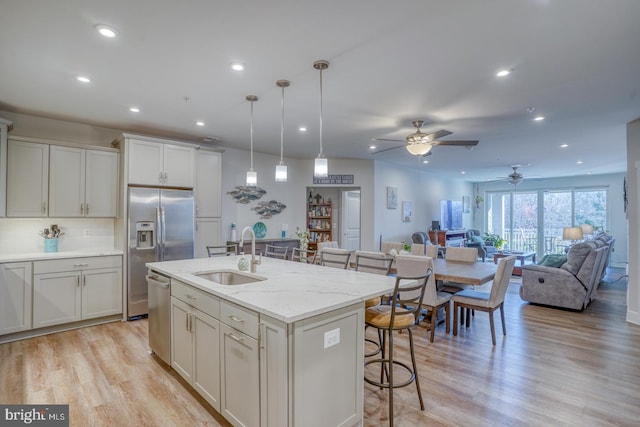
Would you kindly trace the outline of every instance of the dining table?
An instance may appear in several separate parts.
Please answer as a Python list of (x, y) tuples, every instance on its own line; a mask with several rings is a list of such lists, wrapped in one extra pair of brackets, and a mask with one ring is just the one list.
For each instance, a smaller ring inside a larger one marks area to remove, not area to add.
[(491, 263), (454, 261), (438, 258), (433, 260), (435, 279), (438, 281), (444, 281), (460, 283), (478, 286), (493, 280), (498, 266)]

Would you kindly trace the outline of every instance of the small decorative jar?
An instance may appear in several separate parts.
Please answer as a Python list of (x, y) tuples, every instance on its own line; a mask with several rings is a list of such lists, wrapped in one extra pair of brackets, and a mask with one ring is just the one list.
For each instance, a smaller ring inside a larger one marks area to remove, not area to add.
[(44, 241), (44, 252), (47, 253), (53, 253), (58, 252), (58, 240), (60, 239), (54, 238), (45, 238)]
[(243, 256), (238, 260), (238, 269), (241, 271), (248, 271), (249, 269), (249, 260)]

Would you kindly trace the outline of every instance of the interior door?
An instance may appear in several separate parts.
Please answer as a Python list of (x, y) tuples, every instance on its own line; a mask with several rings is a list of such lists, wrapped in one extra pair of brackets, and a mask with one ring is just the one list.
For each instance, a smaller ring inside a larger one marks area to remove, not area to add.
[(342, 228), (343, 238), (340, 246), (349, 250), (360, 250), (360, 195), (360, 190), (348, 190), (342, 192)]

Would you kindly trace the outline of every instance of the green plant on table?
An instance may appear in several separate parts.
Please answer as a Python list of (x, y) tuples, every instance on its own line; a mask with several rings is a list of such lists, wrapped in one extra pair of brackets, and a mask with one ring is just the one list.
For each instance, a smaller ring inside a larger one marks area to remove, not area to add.
[(484, 237), (485, 242), (492, 242), (494, 247), (498, 250), (502, 249), (504, 244), (508, 242), (507, 241), (497, 234), (489, 233), (485, 232)]

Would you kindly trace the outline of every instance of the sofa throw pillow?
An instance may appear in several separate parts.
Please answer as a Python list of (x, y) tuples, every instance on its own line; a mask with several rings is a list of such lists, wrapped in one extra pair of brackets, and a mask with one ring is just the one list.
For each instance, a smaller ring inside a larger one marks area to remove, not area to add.
[(471, 240), (472, 240), (473, 244), (474, 243), (484, 244), (484, 240), (479, 236), (472, 236)]
[(564, 254), (547, 254), (536, 264), (540, 265), (558, 268), (562, 266), (567, 260), (567, 256)]

